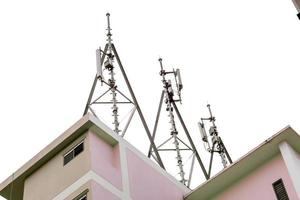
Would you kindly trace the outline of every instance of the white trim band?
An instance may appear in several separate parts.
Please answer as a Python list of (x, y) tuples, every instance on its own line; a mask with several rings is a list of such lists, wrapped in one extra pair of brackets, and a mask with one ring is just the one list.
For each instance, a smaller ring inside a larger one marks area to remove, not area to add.
[(51, 200), (64, 200), (83, 185), (89, 181), (92, 180), (96, 182), (102, 186), (107, 190), (116, 196), (123, 200), (130, 200), (130, 199), (127, 194), (121, 191), (114, 186), (106, 180), (91, 170), (91, 171), (88, 172), (63, 191), (60, 193), (55, 197)]
[(292, 147), (286, 142), (283, 142), (279, 144), (279, 148), (283, 158), (284, 162), (286, 166), (291, 179), (294, 186), (294, 188), (297, 194), (299, 199), (300, 199), (300, 173), (299, 169), (300, 165), (300, 158)]

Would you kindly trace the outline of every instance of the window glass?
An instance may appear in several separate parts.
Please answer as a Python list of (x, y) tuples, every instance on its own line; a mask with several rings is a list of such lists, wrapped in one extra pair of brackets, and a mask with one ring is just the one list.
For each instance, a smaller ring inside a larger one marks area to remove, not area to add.
[(79, 154), (84, 150), (83, 142), (77, 146), (74, 150), (74, 157), (75, 157)]
[(70, 152), (64, 156), (64, 165), (65, 165), (73, 159), (73, 151)]
[(79, 200), (87, 200), (87, 195), (85, 195), (81, 197), (80, 196)]

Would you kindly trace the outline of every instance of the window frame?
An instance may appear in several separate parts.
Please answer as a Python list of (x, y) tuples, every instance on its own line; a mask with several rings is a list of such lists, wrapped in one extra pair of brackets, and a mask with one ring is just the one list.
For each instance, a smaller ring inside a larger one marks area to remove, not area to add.
[[(81, 154), (84, 150), (85, 149), (84, 146), (84, 139), (80, 141), (70, 149), (70, 150), (63, 154), (63, 164), (64, 166), (68, 164), (70, 162), (76, 157)], [(75, 155), (75, 149), (80, 146), (81, 145), (82, 145), (82, 149), (79, 153)], [(69, 160), (64, 159), (69, 155), (72, 155), (70, 159), (69, 157)]]

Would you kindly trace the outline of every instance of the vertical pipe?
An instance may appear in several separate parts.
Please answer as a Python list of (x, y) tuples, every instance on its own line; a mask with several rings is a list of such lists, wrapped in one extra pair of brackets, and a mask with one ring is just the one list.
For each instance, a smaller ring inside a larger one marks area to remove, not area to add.
[(164, 170), (165, 168), (162, 161), (160, 156), (157, 150), (157, 148), (152, 138), (147, 124), (140, 108), (134, 93), (128, 79), (126, 74), (119, 57), (114, 45), (113, 43), (112, 45), (112, 49), (113, 51), (120, 68), (130, 93), (137, 110), (140, 117), (143, 125), (147, 134), (149, 140), (151, 144), (159, 164)]
[(219, 138), (222, 145), (225, 151), (225, 153), (231, 165), (233, 163), (231, 158), (223, 142), (221, 138)]
[(209, 168), (208, 175), (210, 179), (212, 165), (214, 150), (215, 144), (213, 144), (211, 151), (210, 162), (209, 164)]

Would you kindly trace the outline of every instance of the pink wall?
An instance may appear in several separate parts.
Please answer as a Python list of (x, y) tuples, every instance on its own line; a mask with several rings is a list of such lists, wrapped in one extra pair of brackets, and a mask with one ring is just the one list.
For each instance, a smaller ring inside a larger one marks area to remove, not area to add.
[(164, 176), (151, 167), (131, 151), (127, 149), (126, 154), (127, 152), (128, 169), (129, 173), (130, 189), (131, 196), (133, 200), (183, 200), (184, 192), (180, 190), (178, 186), (177, 186)]
[(95, 200), (101, 200), (99, 199), (108, 200), (120, 200), (120, 198), (119, 198), (110, 192), (108, 191), (104, 188), (100, 186), (100, 185), (93, 181), (91, 181), (91, 194), (92, 198), (90, 199)]
[(238, 182), (219, 195), (214, 199), (219, 200), (250, 200), (257, 199), (275, 200), (276, 198), (272, 185), (272, 183), (281, 178), (282, 179), (288, 194), (289, 198), (292, 200), (297, 200), (297, 197), (287, 170), (281, 155), (274, 158), (267, 163), (260, 167), (255, 171)]
[(96, 135), (93, 133), (89, 133), (89, 138), (91, 157), (91, 170), (92, 170), (105, 179), (117, 188), (121, 190), (122, 190), (121, 168), (120, 163), (120, 158), (119, 147), (117, 144), (114, 148), (105, 142)]

